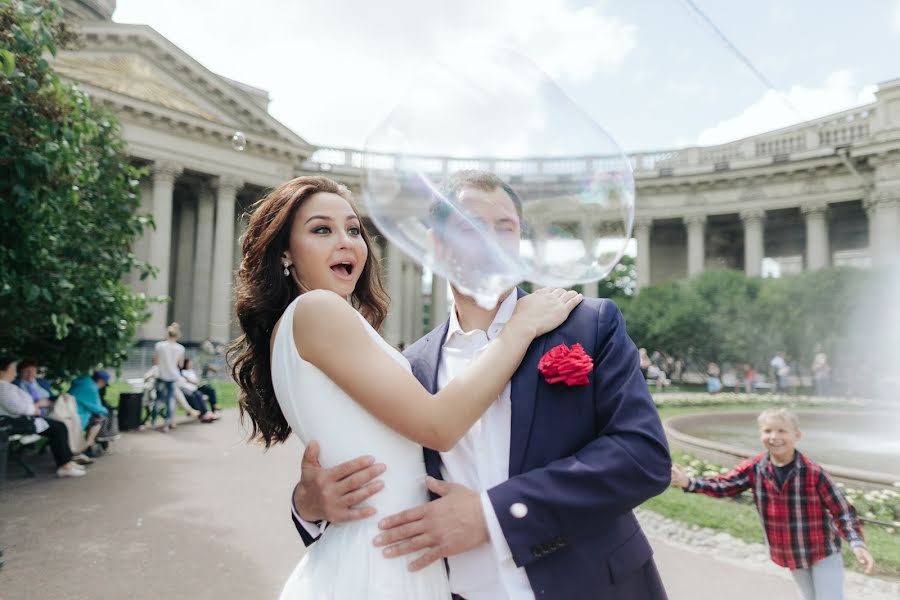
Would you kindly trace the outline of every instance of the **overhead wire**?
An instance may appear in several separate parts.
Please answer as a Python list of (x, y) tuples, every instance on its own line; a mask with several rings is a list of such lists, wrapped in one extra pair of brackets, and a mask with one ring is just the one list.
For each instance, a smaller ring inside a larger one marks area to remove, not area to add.
[[(773, 83), (737, 46), (693, 0), (681, 0), (682, 5), (686, 7), (692, 14), (708, 27), (729, 51), (742, 63), (746, 66), (757, 80), (763, 84), (767, 90), (773, 91), (780, 100), (802, 121), (808, 120), (790, 100), (786, 94), (780, 93)], [(868, 183), (849, 160), (845, 154), (836, 149), (835, 153), (853, 175), (867, 185)]]

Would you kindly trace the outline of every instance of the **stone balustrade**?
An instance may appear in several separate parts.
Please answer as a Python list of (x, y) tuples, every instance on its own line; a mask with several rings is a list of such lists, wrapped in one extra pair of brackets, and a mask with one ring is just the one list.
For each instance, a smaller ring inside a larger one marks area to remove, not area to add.
[[(628, 155), (629, 162), (638, 177), (644, 178), (676, 175), (704, 167), (711, 171), (740, 168), (741, 162), (766, 157), (778, 161), (788, 160), (792, 154), (818, 150), (832, 150), (836, 147), (866, 141), (870, 135), (870, 124), (877, 114), (875, 103), (742, 140), (711, 146), (633, 153)], [(502, 176), (519, 176), (526, 178), (546, 176), (566, 178), (591, 172), (599, 166), (620, 169), (621, 159), (611, 155), (580, 156), (547, 158), (459, 157), (390, 154), (345, 148), (319, 147), (304, 164), (305, 168), (322, 171), (371, 169), (388, 170), (399, 168), (420, 171), (429, 175), (439, 175), (463, 169), (480, 169), (493, 171)]]

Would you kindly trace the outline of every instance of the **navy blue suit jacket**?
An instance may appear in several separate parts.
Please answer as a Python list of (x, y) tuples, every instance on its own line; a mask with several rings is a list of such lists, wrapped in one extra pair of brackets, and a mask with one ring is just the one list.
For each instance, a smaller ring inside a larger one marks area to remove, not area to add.
[[(511, 431), (509, 480), (487, 491), (517, 566), (524, 567), (536, 597), (559, 599), (591, 598), (661, 600), (666, 596), (652, 560), (652, 551), (631, 510), (666, 489), (670, 481), (671, 462), (661, 422), (639, 367), (638, 352), (626, 331), (624, 320), (617, 306), (610, 300), (585, 298), (560, 327), (534, 341), (511, 381)], [(558, 345), (580, 343), (595, 362), (588, 386), (546, 383), (536, 368), (543, 354)], [(436, 393), (438, 366), (449, 323), (444, 323), (405, 350), (415, 376), (431, 392)], [(441, 478), (439, 452), (424, 450), (428, 474)], [(518, 519), (509, 510), (516, 502), (526, 505), (527, 515)], [(314, 541), (299, 524), (295, 523), (306, 544)]]

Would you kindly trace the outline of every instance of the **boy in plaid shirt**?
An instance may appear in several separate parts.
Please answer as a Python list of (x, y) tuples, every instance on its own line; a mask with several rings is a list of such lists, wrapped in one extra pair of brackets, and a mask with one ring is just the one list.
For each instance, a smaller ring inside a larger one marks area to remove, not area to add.
[(866, 566), (865, 574), (872, 574), (875, 562), (865, 544), (860, 523), (853, 508), (845, 499), (823, 468), (794, 449), (801, 436), (796, 415), (784, 408), (773, 408), (765, 410), (758, 418), (761, 442), (767, 451), (742, 463), (726, 475), (713, 478), (688, 478), (680, 466), (672, 466), (672, 483), (688, 492), (702, 493), (714, 497), (736, 496), (745, 490), (751, 489), (768, 543), (771, 558), (776, 564), (790, 569), (802, 600), (840, 600), (843, 596), (843, 568), (838, 533), (847, 540), (860, 563)]

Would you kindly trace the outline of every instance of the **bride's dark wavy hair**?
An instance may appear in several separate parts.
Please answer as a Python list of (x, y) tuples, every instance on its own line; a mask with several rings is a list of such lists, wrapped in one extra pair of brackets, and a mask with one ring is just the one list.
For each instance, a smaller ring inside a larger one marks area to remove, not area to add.
[[(308, 291), (295, 276), (283, 276), (282, 256), (288, 248), (295, 215), (300, 206), (314, 194), (322, 192), (337, 194), (344, 198), (359, 216), (351, 194), (345, 186), (325, 177), (305, 176), (290, 180), (269, 193), (252, 207), (248, 226), (241, 242), (242, 256), (235, 287), (235, 301), (236, 313), (243, 333), (228, 348), (228, 363), (234, 380), (238, 383), (241, 420), (248, 416), (252, 425), (250, 440), (264, 443), (266, 448), (286, 440), (291, 430), (276, 400), (271, 376), (270, 339), (276, 323), (288, 305), (299, 295)], [(379, 329), (386, 316), (389, 300), (380, 281), (379, 267), (371, 238), (365, 228), (361, 226), (361, 235), (368, 249), (366, 261), (350, 301), (375, 329)]]

